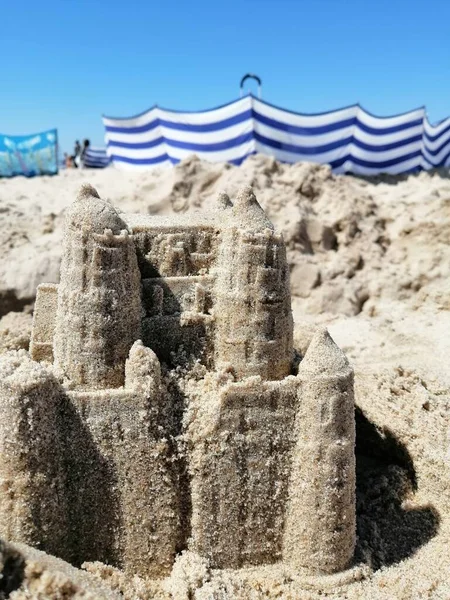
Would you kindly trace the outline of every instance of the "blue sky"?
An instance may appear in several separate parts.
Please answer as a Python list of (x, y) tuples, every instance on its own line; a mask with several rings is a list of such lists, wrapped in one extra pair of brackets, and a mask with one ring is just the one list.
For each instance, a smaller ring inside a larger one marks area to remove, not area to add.
[(248, 71), (257, 73), (263, 79), (263, 99), (283, 107), (301, 112), (320, 112), (359, 102), (370, 112), (383, 116), (426, 105), (430, 119), (436, 121), (450, 115), (450, 0), (226, 0), (40, 0), (3, 0), (0, 9), (0, 47), (2, 59), (0, 73), (0, 132), (12, 135), (31, 133), (54, 127), (58, 128), (62, 150), (71, 150), (74, 140), (89, 137), (94, 145), (103, 144), (102, 115), (131, 117), (156, 103), (167, 108), (193, 110), (212, 108), (238, 97), (240, 77)]

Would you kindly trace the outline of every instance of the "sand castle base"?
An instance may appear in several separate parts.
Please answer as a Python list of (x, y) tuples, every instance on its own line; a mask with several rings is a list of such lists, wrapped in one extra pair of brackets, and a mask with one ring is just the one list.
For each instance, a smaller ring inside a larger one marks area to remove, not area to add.
[(263, 594), (265, 588), (272, 590), (287, 590), (291, 587), (299, 591), (303, 590), (318, 593), (324, 593), (343, 592), (346, 587), (357, 582), (361, 582), (369, 577), (373, 571), (366, 565), (356, 565), (339, 573), (330, 575), (313, 575), (306, 569), (294, 570), (285, 564), (281, 563), (259, 567), (253, 567), (231, 570), (227, 569), (221, 570), (209, 569), (203, 558), (192, 552), (184, 552), (177, 560), (171, 574), (162, 584), (163, 589), (169, 593), (174, 600), (185, 600), (189, 598), (206, 597), (209, 592), (220, 589), (222, 582), (227, 585), (236, 585), (240, 588), (240, 592), (245, 598), (245, 590), (258, 590)]

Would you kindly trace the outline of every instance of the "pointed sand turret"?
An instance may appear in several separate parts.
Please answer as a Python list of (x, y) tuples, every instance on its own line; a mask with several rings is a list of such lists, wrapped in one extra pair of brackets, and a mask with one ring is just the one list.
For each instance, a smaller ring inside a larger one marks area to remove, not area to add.
[(128, 229), (125, 223), (120, 217), (116, 210), (108, 200), (101, 199), (96, 189), (91, 184), (84, 184), (80, 189), (75, 202), (69, 207), (66, 217), (66, 230), (74, 230), (80, 232), (85, 231), (89, 231), (97, 233), (103, 233), (105, 229), (111, 230), (113, 234), (118, 234), (122, 231)]
[(251, 186), (244, 186), (238, 193), (235, 200), (233, 208), (233, 215), (238, 219), (239, 223), (244, 229), (256, 232), (262, 231), (266, 229), (273, 231), (274, 227), (273, 225), (266, 215), (263, 209), (258, 202)]
[(301, 363), (300, 367), (302, 373), (310, 375), (331, 376), (335, 376), (342, 373), (346, 373), (351, 369), (347, 357), (334, 341), (326, 328), (318, 328), (311, 341), (304, 358)]
[(320, 329), (315, 334), (303, 360), (300, 364), (298, 376), (301, 382), (296, 427), (297, 442), (294, 448), (286, 519), (283, 558), (296, 568), (305, 568), (314, 573), (331, 574), (348, 568), (352, 561), (356, 539), (355, 492), (355, 430), (353, 380), (353, 372), (345, 355), (335, 343), (326, 329)]

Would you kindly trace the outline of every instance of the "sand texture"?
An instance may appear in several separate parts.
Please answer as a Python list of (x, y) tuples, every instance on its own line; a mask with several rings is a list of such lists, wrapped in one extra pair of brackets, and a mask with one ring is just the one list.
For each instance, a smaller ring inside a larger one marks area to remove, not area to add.
[[(163, 173), (127, 174), (112, 170), (67, 172), (53, 178), (0, 180), (2, 266), (0, 270), (0, 436), (0, 539), (0, 598), (101, 598), (201, 600), (262, 599), (450, 599), (450, 372), (449, 368), (450, 180), (445, 172), (371, 180), (332, 175), (327, 167), (308, 164), (282, 165), (266, 157), (253, 156), (240, 167), (202, 163), (194, 157)], [(30, 314), (38, 288), (32, 327)]]
[(12, 544), (1, 542), (0, 543), (0, 565), (2, 576), (0, 580), (0, 598), (15, 600), (118, 600), (122, 597), (119, 593), (115, 592), (87, 572), (75, 568), (61, 560), (21, 544), (11, 543)]

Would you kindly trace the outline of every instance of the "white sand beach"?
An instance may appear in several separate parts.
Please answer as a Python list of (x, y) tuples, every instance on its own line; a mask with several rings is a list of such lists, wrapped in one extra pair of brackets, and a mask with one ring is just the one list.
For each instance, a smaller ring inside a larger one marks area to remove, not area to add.
[[(103, 581), (98, 589), (111, 586), (113, 597), (215, 600), (262, 598), (304, 599), (329, 598), (400, 600), (420, 599), (449, 600), (450, 544), (450, 175), (447, 171), (368, 179), (333, 175), (328, 167), (306, 163), (286, 165), (260, 155), (248, 158), (241, 167), (205, 163), (192, 156), (170, 170), (133, 173), (114, 170), (66, 170), (53, 177), (0, 179), (0, 317), (0, 351), (28, 347), (36, 288), (40, 283), (59, 281), (64, 214), (82, 184), (90, 183), (120, 211), (168, 215), (213, 207), (218, 192), (225, 191), (232, 199), (243, 185), (250, 185), (277, 230), (283, 233), (290, 268), (295, 348), (303, 354), (317, 325), (326, 325), (337, 344), (344, 350), (355, 371), (356, 403), (363, 437), (358, 438), (357, 482), (358, 562), (371, 572), (352, 576), (345, 583), (321, 589), (319, 583), (290, 580), (274, 568), (206, 573), (204, 580), (196, 578), (197, 565), (192, 565), (192, 588), (185, 595), (174, 593), (174, 582), (161, 584), (126, 579), (120, 572), (101, 564), (86, 565), (88, 570)], [(62, 579), (74, 581), (70, 598), (107, 597), (88, 594), (92, 577), (76, 576), (70, 570)], [(47, 596), (32, 596), (13, 591), (11, 598), (57, 597), (58, 577), (53, 577)], [(44, 573), (63, 572), (59, 562), (48, 560), (37, 579), (43, 581)], [(181, 567), (172, 577), (189, 578)], [(39, 554), (33, 554), (33, 561), (39, 563)]]

